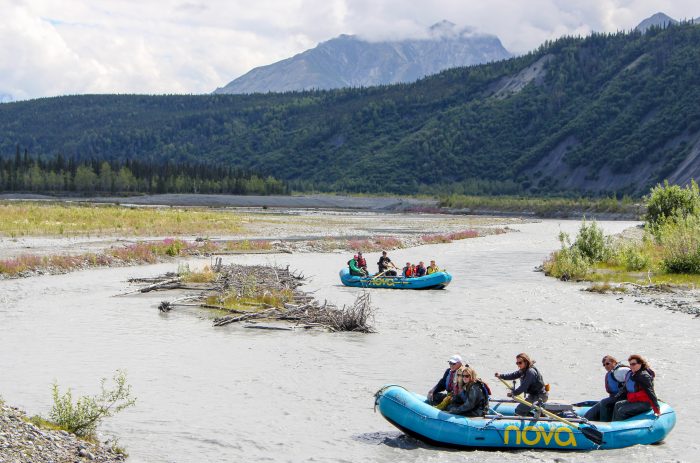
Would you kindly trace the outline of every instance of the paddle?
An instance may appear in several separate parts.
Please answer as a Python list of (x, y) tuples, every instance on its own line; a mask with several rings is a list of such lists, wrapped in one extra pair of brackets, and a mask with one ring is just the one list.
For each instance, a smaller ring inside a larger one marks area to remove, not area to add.
[[(564, 423), (578, 430), (590, 441), (597, 445), (603, 444), (603, 433), (590, 424), (584, 426), (580, 426), (565, 419), (539, 406), (533, 404), (517, 396), (513, 395), (513, 399), (522, 404), (535, 409), (541, 413), (549, 417)], [(500, 377), (498, 378), (508, 389), (513, 390), (509, 384)]]
[(378, 278), (386, 273), (386, 272), (390, 270), (388, 269), (373, 276), (370, 280), (374, 280), (374, 279)]

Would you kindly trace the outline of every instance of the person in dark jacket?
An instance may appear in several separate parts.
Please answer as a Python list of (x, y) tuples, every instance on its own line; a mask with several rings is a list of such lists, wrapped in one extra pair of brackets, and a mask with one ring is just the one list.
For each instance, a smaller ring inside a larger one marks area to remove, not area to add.
[(420, 277), (425, 276), (427, 270), (424, 264), (424, 262), (420, 261), (418, 265), (418, 266), (415, 267), (415, 275), (413, 276)]
[[(534, 365), (535, 362), (525, 353), (521, 353), (516, 356), (516, 364), (519, 369), (511, 373), (505, 374), (494, 373), (496, 377), (506, 380), (511, 380), (520, 379), (520, 385), (507, 395), (511, 397), (524, 393), (525, 395), (525, 400), (533, 404), (547, 401), (548, 395), (542, 375)], [(519, 403), (514, 412), (519, 416), (529, 416), (532, 410), (527, 406)]]
[(488, 412), (488, 389), (472, 367), (466, 367), (458, 370), (462, 380), (458, 382), (459, 387), (452, 399), (449, 406), (446, 411), (450, 413), (470, 417), (484, 417)]
[(624, 384), (627, 374), (631, 369), (618, 362), (617, 359), (610, 355), (605, 355), (602, 360), (602, 365), (606, 370), (606, 374), (604, 380), (605, 388), (608, 393), (608, 397), (604, 398), (588, 410), (584, 416), (587, 420), (594, 421), (602, 421), (601, 417), (608, 419), (612, 416), (613, 408), (615, 404), (615, 397), (620, 390), (624, 388)]
[(459, 354), (454, 354), (448, 359), (449, 368), (444, 373), (440, 380), (437, 383), (428, 393), (427, 397), (430, 404), (435, 405), (441, 403), (451, 389), (455, 378), (456, 371), (463, 366), (463, 360)]
[(386, 276), (397, 276), (396, 267), (388, 256), (386, 251), (382, 251), (382, 255), (378, 262), (378, 273), (382, 274)]
[(635, 354), (629, 357), (628, 360), (630, 371), (626, 376), (624, 389), (620, 390), (615, 397), (616, 401), (614, 407), (612, 421), (621, 421), (653, 409), (654, 414), (658, 416), (660, 414), (659, 403), (655, 393), (653, 384), (655, 375), (644, 358), (641, 355)]

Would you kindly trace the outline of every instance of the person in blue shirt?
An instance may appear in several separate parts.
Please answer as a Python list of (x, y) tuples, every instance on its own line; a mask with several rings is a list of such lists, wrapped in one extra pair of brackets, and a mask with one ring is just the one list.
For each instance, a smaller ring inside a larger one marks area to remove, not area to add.
[(604, 379), (605, 388), (609, 396), (601, 400), (588, 410), (584, 416), (588, 421), (610, 421), (612, 417), (613, 408), (615, 404), (615, 397), (624, 386), (626, 376), (630, 368), (618, 362), (617, 359), (610, 355), (605, 355), (602, 360), (602, 364), (606, 371)]

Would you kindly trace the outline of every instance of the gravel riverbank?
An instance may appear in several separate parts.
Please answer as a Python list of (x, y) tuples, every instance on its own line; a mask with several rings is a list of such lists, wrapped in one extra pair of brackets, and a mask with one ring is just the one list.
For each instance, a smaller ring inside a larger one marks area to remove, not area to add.
[(44, 463), (93, 462), (104, 463), (121, 462), (125, 460), (125, 456), (115, 452), (109, 447), (90, 443), (79, 439), (75, 436), (64, 431), (53, 431), (41, 429), (33, 424), (28, 422), (25, 413), (18, 409), (11, 407), (0, 402), (0, 463)]

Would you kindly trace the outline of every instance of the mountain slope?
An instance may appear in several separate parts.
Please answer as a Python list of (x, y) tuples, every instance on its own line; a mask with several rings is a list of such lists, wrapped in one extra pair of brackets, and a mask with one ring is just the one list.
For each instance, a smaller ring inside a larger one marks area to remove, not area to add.
[(661, 29), (558, 39), (525, 56), (485, 65), (451, 69), (410, 84), (327, 91), (238, 95), (172, 96), (108, 95), (60, 97), (0, 105), (0, 155), (13, 156), (18, 145), (34, 154), (63, 154), (108, 159), (138, 158), (153, 161), (207, 160), (250, 169), (288, 181), (297, 188), (341, 191), (601, 194), (610, 192), (644, 194), (652, 184), (669, 177), (681, 182), (700, 171), (700, 86), (696, 77), (700, 74), (700, 26), (684, 24)]
[(495, 36), (474, 34), (467, 30), (458, 31), (452, 23), (444, 21), (431, 27), (430, 38), (419, 40), (410, 40), (390, 42), (367, 42), (355, 36), (343, 35), (320, 44), (315, 48), (273, 64), (256, 68), (213, 92), (219, 94), (264, 93), (303, 90), (369, 86), (407, 82), (412, 82), (427, 75), (433, 74), (448, 68), (482, 63), (504, 59), (511, 56)]
[(678, 21), (661, 12), (659, 12), (645, 19), (638, 24), (635, 29), (645, 33), (649, 28), (654, 27), (665, 27), (669, 25), (674, 25), (678, 24)]

